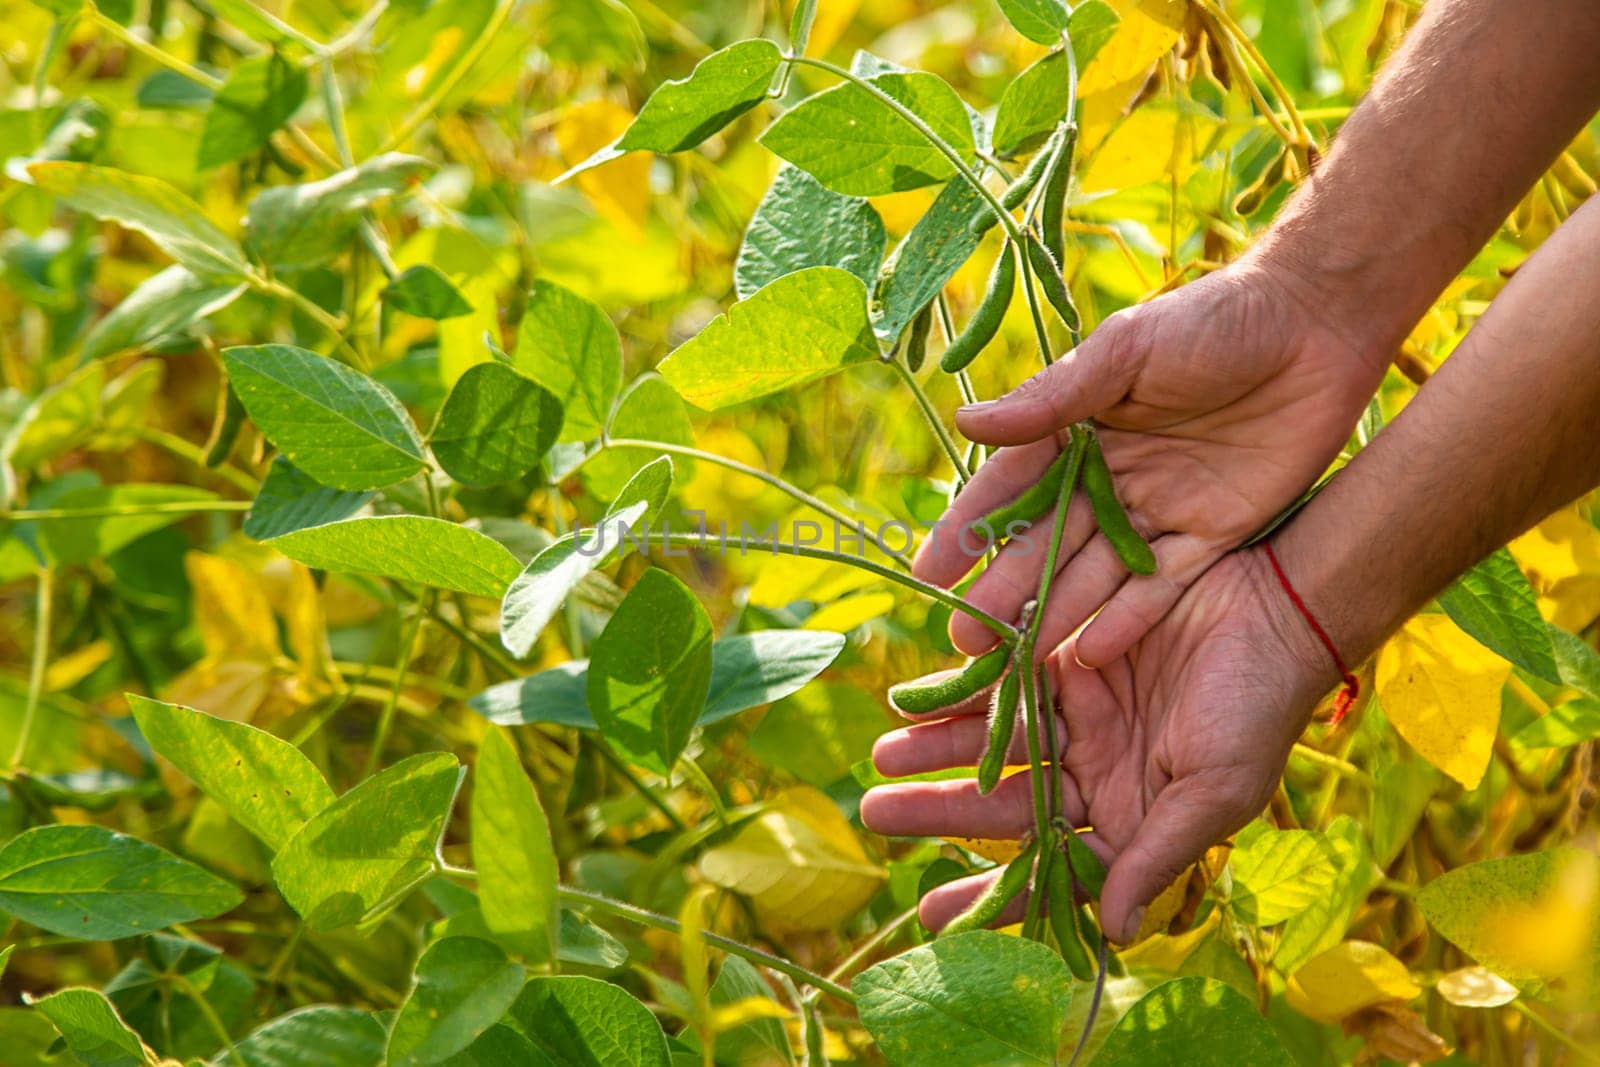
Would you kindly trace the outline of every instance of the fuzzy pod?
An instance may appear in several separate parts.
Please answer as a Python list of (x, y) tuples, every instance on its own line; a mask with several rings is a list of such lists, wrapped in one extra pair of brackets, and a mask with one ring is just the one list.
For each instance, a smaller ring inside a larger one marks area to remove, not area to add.
[(938, 936), (945, 937), (984, 928), (998, 919), (1006, 906), (1025, 888), (1032, 873), (1035, 858), (1039, 850), (1039, 841), (1033, 840), (1006, 867), (1000, 877), (995, 880), (961, 913), (944, 926)]
[(1096, 970), (1085, 943), (1080, 936), (1072, 879), (1065, 853), (1058, 848), (1052, 851), (1045, 877), (1045, 887), (1049, 921), (1062, 958), (1076, 979), (1083, 981), (1092, 980)]
[(925, 361), (933, 318), (933, 301), (929, 301), (912, 320), (905, 350), (905, 358), (908, 369), (913, 373), (918, 372)]
[(1003, 642), (995, 648), (975, 659), (960, 673), (929, 682), (917, 681), (901, 683), (891, 687), (888, 694), (891, 702), (897, 709), (908, 714), (926, 714), (956, 704), (995, 683), (1005, 671), (1015, 649), (1012, 643)]
[(1009, 244), (1002, 248), (989, 277), (983, 297), (967, 324), (950, 343), (941, 359), (941, 368), (948, 373), (956, 373), (966, 368), (996, 335), (1009, 307), (1015, 287), (1015, 261)]
[(1096, 438), (1090, 436), (1083, 470), (1083, 484), (1088, 495), (1097, 524), (1129, 571), (1139, 575), (1153, 575), (1158, 567), (1152, 548), (1134, 527), (1116, 494), (1111, 473)]
[(1058, 501), (1062, 481), (1071, 463), (1073, 449), (1069, 446), (1060, 453), (1036, 483), (1027, 489), (1012, 501), (993, 510), (980, 519), (975, 525), (987, 527), (997, 537), (1004, 537), (1011, 523), (1034, 523)]
[(1041, 290), (1068, 330), (1076, 331), (1080, 328), (1081, 320), (1057, 261), (1033, 233), (1025, 235), (1024, 243), (1029, 263)]
[(1022, 670), (1019, 665), (1006, 674), (997, 690), (991, 707), (986, 746), (978, 768), (977, 779), (979, 793), (986, 796), (995, 788), (1005, 767), (1015, 728)]

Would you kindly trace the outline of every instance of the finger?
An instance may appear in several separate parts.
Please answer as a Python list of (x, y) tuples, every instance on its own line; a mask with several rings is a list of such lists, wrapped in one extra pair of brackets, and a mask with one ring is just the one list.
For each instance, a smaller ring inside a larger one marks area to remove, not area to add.
[(1101, 896), (1102, 924), (1112, 939), (1127, 944), (1136, 938), (1146, 906), (1216, 842), (1224, 838), (1236, 825), (1236, 805), (1227, 800), (1227, 792), (1205, 776), (1180, 778), (1161, 791), (1128, 843), (1111, 865)]
[[(968, 778), (937, 782), (900, 783), (876, 787), (863, 795), (860, 811), (862, 822), (873, 832), (887, 836), (947, 836), (1015, 840), (1034, 827), (1030, 771), (1025, 771), (1006, 778), (987, 796), (978, 793), (976, 780)], [(1085, 821), (1082, 800), (1070, 776), (1061, 775), (1063, 815), (1076, 824)]]
[[(1001, 874), (1003, 866), (982, 873), (945, 883), (929, 891), (919, 903), (919, 918), (927, 929), (937, 932), (967, 909)], [(1025, 917), (1029, 893), (1025, 890), (1005, 906), (998, 918), (991, 926), (1000, 927), (1017, 923)]]
[(1000, 531), (989, 533), (981, 529), (969, 529), (970, 525), (1011, 500), (1038, 481), (1061, 450), (1054, 438), (1014, 448), (1002, 449), (994, 454), (973, 476), (919, 547), (913, 562), (912, 574), (923, 580), (946, 587), (954, 584), (982, 558)]
[[(1017, 620), (1023, 604), (1037, 597), (1040, 574), (1054, 526), (1055, 512), (1053, 507), (1048, 513), (1006, 544), (964, 595), (968, 602), (1002, 619)], [(1075, 499), (1070, 506), (1055, 569), (1059, 575), (1095, 533), (1094, 515), (1086, 499)], [(992, 647), (999, 640), (995, 633), (971, 617), (958, 612), (952, 614), (948, 630), (952, 643), (968, 655), (978, 655)]]
[(1096, 416), (1124, 399), (1143, 364), (1144, 351), (1135, 338), (1137, 328), (1129, 317), (1114, 316), (1103, 323), (1084, 343), (1001, 398), (960, 408), (955, 416), (959, 430), (972, 441), (1011, 446), (1038, 440), (1079, 421)]
[(1076, 631), (1113, 596), (1128, 578), (1128, 573), (1108, 540), (1093, 530), (1088, 541), (1067, 564), (1053, 583), (1044, 609), (1038, 641), (1040, 650), (1053, 649)]
[[(969, 715), (916, 725), (887, 733), (878, 738), (871, 753), (874, 765), (885, 777), (897, 777), (976, 765), (987, 746), (990, 716)], [(1014, 731), (1007, 755), (1010, 766), (1019, 766), (1028, 763), (1027, 739), (1023, 730)], [(1050, 716), (1058, 750), (1066, 743), (1065, 725), (1055, 716)]]
[(1221, 555), (1213, 546), (1197, 538), (1185, 535), (1173, 535), (1156, 540), (1151, 546), (1157, 560), (1157, 570), (1153, 575), (1129, 577), (1087, 626), (1076, 642), (1076, 653), (1083, 666), (1097, 668), (1120, 658), (1141, 639), (1175, 606), (1183, 594)]

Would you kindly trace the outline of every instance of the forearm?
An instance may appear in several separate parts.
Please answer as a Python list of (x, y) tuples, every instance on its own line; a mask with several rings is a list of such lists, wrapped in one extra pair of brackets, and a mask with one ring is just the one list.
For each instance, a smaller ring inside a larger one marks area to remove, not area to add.
[(1474, 562), (1600, 481), (1600, 301), (1600, 198), (1584, 206), (1526, 263), (1451, 357), (1396, 419), (1275, 538), (1275, 548), (1286, 570), (1350, 662), (1371, 655), (1386, 636)]
[(1484, 243), (1600, 104), (1600, 5), (1590, 0), (1433, 0), (1334, 141), (1331, 149), (1251, 255), (1306, 277), (1332, 314), (1343, 316), (1377, 360), (1387, 360), (1427, 307)]

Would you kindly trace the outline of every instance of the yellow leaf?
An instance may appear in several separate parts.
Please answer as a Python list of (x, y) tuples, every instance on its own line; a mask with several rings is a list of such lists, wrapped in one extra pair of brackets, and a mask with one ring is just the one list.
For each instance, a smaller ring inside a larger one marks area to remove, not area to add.
[(992, 862), (1002, 864), (1008, 863), (1021, 853), (1020, 843), (1010, 839), (989, 839), (965, 837), (946, 837), (945, 840), (959, 848), (963, 849)]
[(1443, 615), (1423, 615), (1413, 618), (1380, 652), (1376, 670), (1376, 691), (1385, 712), (1399, 734), (1423, 757), (1468, 789), (1476, 788), (1488, 765), (1499, 720), (1502, 689), (1511, 671), (1510, 664), (1478, 643)]
[[(757, 499), (767, 490), (762, 482), (748, 475), (714, 464), (702, 463), (695, 466), (693, 478), (681, 493), (686, 511), (704, 511), (709, 529), (715, 530), (720, 519), (734, 520), (746, 504)], [(776, 470), (783, 468), (781, 461), (771, 463), (747, 434), (732, 427), (714, 426), (698, 430), (696, 437), (696, 447), (759, 469)]]
[(1087, 96), (1143, 76), (1154, 63), (1177, 43), (1187, 16), (1188, 0), (1109, 0), (1122, 21), (1111, 38), (1089, 63), (1083, 72), (1078, 85), (1080, 96)]
[[(573, 180), (602, 217), (634, 233), (642, 230), (648, 214), (650, 200), (649, 173), (653, 158), (647, 153), (635, 152), (583, 172)], [(554, 129), (557, 146), (566, 164), (573, 167), (614, 142), (633, 121), (634, 115), (629, 110), (607, 100), (596, 99), (569, 107)]]
[(114, 652), (109, 641), (102, 639), (90, 642), (52, 661), (47, 670), (44, 681), (44, 687), (47, 692), (57, 692), (71, 688), (108, 661)]
[(1600, 615), (1600, 531), (1577, 511), (1570, 508), (1553, 514), (1527, 533), (1510, 543), (1509, 548), (1538, 594), (1541, 614), (1554, 625), (1572, 632), (1581, 631)]
[(1449, 1003), (1464, 1007), (1490, 1008), (1502, 1006), (1517, 998), (1520, 991), (1513, 985), (1483, 966), (1468, 966), (1445, 974), (1438, 981), (1434, 989)]
[(1147, 105), (1138, 109), (1113, 130), (1096, 153), (1082, 181), (1082, 190), (1087, 193), (1122, 189), (1175, 176), (1182, 182), (1192, 170), (1198, 144), (1214, 132), (1216, 121), (1181, 111), (1175, 107)]
[(193, 590), (195, 616), (208, 659), (261, 659), (270, 661), (280, 654), (277, 628), (268, 598), (256, 574), (233, 560), (197, 552), (188, 552), (184, 558), (185, 570)]
[(184, 672), (170, 683), (163, 694), (163, 699), (196, 708), (215, 716), (241, 722), (250, 721), (271, 692), (273, 669), (269, 662), (258, 660), (218, 661), (207, 659)]
[(289, 653), (295, 658), (302, 681), (311, 682), (324, 678), (334, 681), (321, 595), (309, 570), (302, 565), (282, 557), (274, 557), (265, 566), (262, 577), (272, 607), (283, 618)]
[(1410, 1001), (1421, 993), (1405, 965), (1381, 946), (1370, 942), (1351, 940), (1342, 943), (1311, 959), (1290, 977), (1286, 991), (1289, 1004), (1302, 1014), (1322, 1022), (1335, 1023), (1360, 1010), (1385, 1001)]
[(708, 1020), (713, 1033), (721, 1033), (762, 1019), (785, 1019), (791, 1014), (783, 1005), (768, 997), (756, 995), (713, 1007)]
[(1130, 946), (1139, 944), (1145, 940), (1158, 934), (1164, 933), (1183, 907), (1187, 899), (1189, 882), (1195, 868), (1192, 864), (1147, 906), (1140, 928)]
[(810, 630), (831, 631), (845, 633), (893, 610), (895, 599), (891, 592), (861, 594), (841, 599), (822, 608), (808, 618), (802, 628)]
[(851, 916), (873, 898), (887, 875), (869, 859), (849, 824), (830, 798), (811, 787), (799, 787), (782, 792), (767, 810), (743, 826), (729, 843), (705, 852), (700, 861), (700, 872), (711, 882), (749, 897), (762, 926), (774, 931), (828, 930)]

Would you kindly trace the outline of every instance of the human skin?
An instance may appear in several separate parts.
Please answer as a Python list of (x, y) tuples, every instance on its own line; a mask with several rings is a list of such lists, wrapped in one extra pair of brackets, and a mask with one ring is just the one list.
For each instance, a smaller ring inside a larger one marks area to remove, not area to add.
[[(1235, 264), (1174, 292), (1110, 317), (1079, 347), (1005, 397), (958, 411), (957, 426), (972, 440), (1002, 447), (970, 482), (916, 558), (917, 576), (951, 586), (978, 560), (957, 531), (1030, 485), (1054, 457), (1073, 422), (1093, 418), (1130, 517), (1152, 543), (1160, 565), (1154, 576), (1129, 577), (1081, 500), (1070, 509), (1057, 580), (1045, 612), (1039, 648), (1050, 649), (1100, 610), (1074, 646), (1086, 665), (1112, 663), (1170, 609), (1205, 569), (1259, 531), (1295, 500), (1337, 455), (1405, 334), (1600, 103), (1600, 6), (1586, 0), (1541, 0), (1535, 6), (1492, 0), (1432, 2), (1322, 161), (1266, 235)], [(1001, 618), (1013, 618), (1035, 591), (1043, 555), (1030, 543), (1003, 548), (966, 596)], [(994, 633), (958, 613), (949, 630), (956, 646), (972, 655), (993, 646)]]
[[(1587, 203), (1524, 264), (1477, 325), (1405, 409), (1273, 539), (1274, 550), (1291, 582), (1349, 663), (1359, 662), (1460, 572), (1600, 480), (1600, 343), (1600, 204)], [(1145, 904), (1209, 847), (1258, 814), (1279, 779), (1290, 748), (1337, 675), (1333, 662), (1280, 586), (1258, 547), (1231, 553), (1199, 579), (1173, 610), (1122, 656), (1094, 671), (1077, 662), (1074, 638), (1049, 659), (1067, 742), (1061, 768), (1066, 817), (1094, 829), (1092, 844), (1112, 863), (1102, 896), (1102, 921), (1113, 938), (1132, 939)], [(862, 820), (877, 833), (1017, 837), (1032, 825), (1027, 771), (982, 798), (970, 780), (879, 787), (862, 799)], [(873, 758), (886, 776), (972, 764), (982, 749), (982, 718), (968, 715), (898, 730), (879, 740)], [(940, 886), (922, 904), (923, 921), (936, 928), (960, 911), (986, 876)]]

